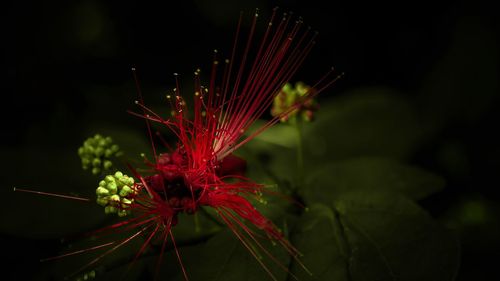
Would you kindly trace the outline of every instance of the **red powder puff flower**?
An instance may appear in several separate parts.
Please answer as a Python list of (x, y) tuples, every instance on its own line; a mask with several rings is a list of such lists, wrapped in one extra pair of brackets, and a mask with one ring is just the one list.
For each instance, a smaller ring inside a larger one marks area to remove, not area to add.
[[(114, 202), (102, 201), (107, 208), (124, 215), (132, 212), (134, 216), (100, 231), (136, 230), (133, 235), (120, 242), (87, 265), (86, 268), (141, 234), (146, 234), (147, 239), (135, 257), (140, 257), (155, 236), (161, 238), (163, 251), (168, 240), (173, 243), (186, 280), (188, 278), (176, 247), (172, 229), (178, 222), (178, 213), (194, 214), (201, 207), (212, 207), (220, 218), (269, 274), (274, 279), (273, 275), (265, 264), (258, 257), (257, 251), (261, 251), (278, 263), (259, 242), (256, 235), (260, 232), (284, 247), (293, 257), (297, 258), (298, 252), (271, 221), (262, 215), (249, 201), (250, 197), (259, 197), (267, 192), (264, 186), (253, 182), (243, 176), (246, 161), (231, 154), (237, 149), (299, 107), (305, 102), (332, 84), (339, 76), (333, 76), (333, 68), (312, 87), (315, 91), (306, 94), (287, 109), (275, 116), (261, 127), (249, 134), (245, 134), (251, 125), (269, 109), (275, 97), (295, 73), (315, 43), (316, 33), (304, 27), (301, 19), (295, 20), (287, 13), (279, 17), (275, 9), (259, 42), (254, 45), (258, 13), (255, 13), (246, 39), (241, 41), (242, 16), (239, 21), (230, 57), (221, 61), (215, 51), (208, 87), (202, 86), (199, 76), (199, 71), (195, 71), (195, 91), (191, 117), (188, 112), (187, 103), (181, 95), (176, 76), (177, 87), (172, 95), (167, 97), (173, 108), (172, 117), (164, 118), (146, 107), (140, 94), (140, 101), (136, 102), (143, 112), (134, 114), (146, 119), (150, 136), (153, 144), (150, 122), (158, 123), (169, 128), (177, 138), (177, 146), (168, 153), (158, 154), (153, 143), (154, 160), (148, 161), (149, 172), (139, 173), (134, 167), (130, 168), (136, 180), (122, 197), (123, 201), (117, 195)], [(102, 197), (108, 193), (101, 186)]]

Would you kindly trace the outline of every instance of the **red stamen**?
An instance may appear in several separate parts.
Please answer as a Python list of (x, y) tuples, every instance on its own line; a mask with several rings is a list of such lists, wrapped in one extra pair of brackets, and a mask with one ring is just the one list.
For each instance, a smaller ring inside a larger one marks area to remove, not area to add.
[(115, 243), (116, 242), (110, 242), (108, 243), (107, 243), (89, 248), (76, 251), (64, 254), (57, 256), (41, 259), (40, 258), (40, 262), (44, 262), (48, 261), (55, 260), (66, 257), (83, 253), (89, 252), (95, 250), (111, 245)]
[(15, 193), (16, 191), (30, 193), (36, 194), (49, 196), (75, 200), (89, 202), (90, 200), (91, 199), (74, 196), (52, 193), (39, 191), (24, 189), (14, 187), (13, 190)]

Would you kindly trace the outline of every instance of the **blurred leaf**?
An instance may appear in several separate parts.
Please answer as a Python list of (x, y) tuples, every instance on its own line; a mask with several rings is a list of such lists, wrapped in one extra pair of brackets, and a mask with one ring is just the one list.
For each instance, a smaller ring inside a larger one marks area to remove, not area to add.
[(272, 220), (278, 220), (285, 216), (288, 209), (293, 206), (293, 202), (285, 196), (289, 196), (297, 177), (296, 158), (295, 151), (288, 148), (258, 139), (254, 139), (237, 151), (237, 155), (241, 157), (247, 161), (247, 170), (245, 176), (255, 182), (266, 185), (266, 189), (271, 192), (279, 195), (268, 194), (264, 193), (264, 202), (259, 202), (256, 200), (251, 200), (252, 204), (264, 215)]
[[(293, 126), (287, 123), (278, 123), (267, 129), (255, 137), (255, 140), (257, 140), (281, 146), (288, 148), (295, 148), (297, 145), (297, 138), (298, 136), (297, 129)], [(257, 129), (264, 125), (267, 122), (263, 120), (257, 120), (251, 127), (248, 131), (252, 132)]]
[(248, 161), (246, 176), (254, 181), (264, 184), (278, 184), (280, 188), (289, 188), (296, 179), (296, 155), (294, 150), (259, 139), (254, 139), (239, 149), (238, 148), (237, 155)]
[(439, 129), (450, 121), (458, 121), (472, 122), (479, 119), (484, 112), (490, 109), (498, 100), (499, 82), (499, 48), (495, 30), (486, 22), (486, 18), (474, 15), (467, 15), (459, 19), (448, 51), (434, 67), (424, 82), (421, 92), (421, 100), (426, 107), (425, 116), (429, 126)]
[(316, 121), (309, 124), (304, 125), (306, 166), (315, 166), (320, 165), (325, 161), (339, 160), (359, 156), (380, 156), (399, 159), (405, 159), (411, 156), (422, 140), (424, 131), (411, 104), (404, 98), (402, 94), (386, 88), (363, 88), (341, 95), (321, 104)]
[(438, 224), (426, 213), (408, 199), (401, 196), (384, 193), (362, 192), (355, 192), (344, 194), (335, 200), (334, 205), (339, 215), (343, 233), (347, 239), (350, 250), (349, 269), (353, 280), (396, 280), (409, 281), (434, 280), (439, 281), (454, 280), (458, 269), (459, 261), (459, 250), (457, 241), (450, 233)]
[(500, 247), (500, 242), (498, 238), (500, 235), (500, 208), (497, 202), (489, 198), (485, 198), (477, 194), (468, 193), (463, 195), (447, 209), (441, 220), (451, 228), (455, 229), (461, 234), (461, 241), (464, 246), (475, 251), (482, 252), (494, 251)]
[(306, 186), (302, 191), (307, 202), (316, 202), (327, 203), (341, 194), (346, 192), (357, 191), (379, 191), (402, 194), (412, 199), (418, 200), (423, 198), (444, 188), (444, 180), (440, 177), (424, 170), (389, 159), (370, 157), (363, 157), (327, 164), (308, 174)]
[(292, 232), (291, 239), (292, 244), (304, 255), (299, 259), (312, 274), (308, 274), (297, 261), (292, 261), (290, 271), (302, 281), (309, 280), (326, 280), (345, 281), (349, 280), (347, 263), (348, 257), (348, 253), (341, 234), (338, 220), (331, 209), (326, 206), (317, 204), (312, 206), (299, 220)]
[(209, 214), (199, 211), (196, 214), (190, 215), (183, 213), (179, 213), (178, 216), (179, 222), (172, 230), (177, 243), (180, 243), (197, 240), (207, 236), (215, 233), (221, 230), (221, 226), (215, 221), (219, 219), (215, 215), (209, 219)]
[[(190, 280), (195, 281), (254, 280), (271, 280), (270, 276), (230, 230), (226, 230), (219, 233), (212, 238), (205, 244), (194, 247), (197, 251), (191, 251), (197, 257), (192, 259), (187, 256), (187, 261), (191, 260), (194, 262), (186, 262), (185, 264)], [(290, 257), (280, 245), (274, 245), (263, 239), (259, 239), (265, 249), (286, 267), (289, 263)], [(287, 272), (278, 266), (256, 245), (252, 242), (254, 248), (257, 249), (262, 259), (260, 259), (273, 273), (277, 280), (286, 280)], [(182, 276), (178, 276), (175, 280), (182, 280)]]

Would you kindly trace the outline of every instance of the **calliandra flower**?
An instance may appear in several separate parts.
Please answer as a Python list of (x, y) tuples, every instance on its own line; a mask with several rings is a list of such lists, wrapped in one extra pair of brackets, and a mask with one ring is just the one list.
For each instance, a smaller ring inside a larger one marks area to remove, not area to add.
[[(298, 258), (299, 253), (288, 241), (282, 232), (250, 203), (249, 198), (257, 198), (270, 193), (264, 186), (244, 177), (243, 173), (246, 162), (232, 153), (236, 150), (301, 106), (307, 101), (328, 87), (339, 78), (331, 69), (312, 87), (316, 91), (309, 91), (258, 129), (248, 133), (250, 126), (268, 110), (279, 91), (295, 74), (315, 43), (316, 33), (304, 27), (301, 19), (296, 20), (288, 13), (279, 16), (275, 8), (261, 38), (255, 40), (258, 12), (254, 14), (247, 36), (241, 36), (242, 17), (240, 16), (231, 53), (228, 59), (221, 59), (215, 51), (208, 86), (203, 86), (197, 69), (194, 78), (194, 100), (190, 109), (181, 93), (176, 74), (176, 89), (167, 98), (171, 104), (173, 114), (165, 119), (145, 106), (138, 86), (139, 99), (136, 103), (143, 112), (133, 114), (146, 120), (154, 159), (146, 160), (148, 169), (144, 172), (129, 164), (131, 177), (120, 172), (106, 176), (97, 189), (98, 203), (105, 207), (106, 213), (115, 213), (126, 218), (122, 221), (99, 230), (94, 233), (125, 231), (133, 231), (132, 235), (123, 240), (105, 244), (94, 248), (114, 246), (84, 266), (81, 270), (89, 267), (107, 255), (141, 235), (147, 235), (142, 247), (138, 250), (134, 260), (141, 256), (153, 239), (161, 238), (162, 244), (158, 264), (160, 264), (168, 240), (172, 242), (186, 281), (188, 277), (176, 245), (172, 229), (178, 222), (179, 213), (193, 214), (203, 207), (212, 208), (273, 280), (276, 280), (269, 268), (259, 257), (261, 252), (288, 272), (287, 267), (278, 262), (258, 240), (263, 234), (282, 247), (301, 264)], [(166, 153), (158, 153), (153, 138), (151, 123), (156, 123), (171, 130), (177, 139), (177, 145)], [(258, 41), (255, 48), (254, 41)]]

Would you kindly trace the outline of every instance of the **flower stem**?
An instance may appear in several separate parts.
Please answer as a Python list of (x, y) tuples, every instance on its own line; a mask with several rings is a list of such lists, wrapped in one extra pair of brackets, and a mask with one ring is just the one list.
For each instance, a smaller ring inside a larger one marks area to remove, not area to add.
[(304, 169), (303, 148), (303, 137), (302, 126), (302, 122), (300, 118), (295, 118), (294, 127), (296, 128), (297, 134), (297, 153), (296, 151), (297, 159), (297, 187), (303, 188), (304, 184)]

